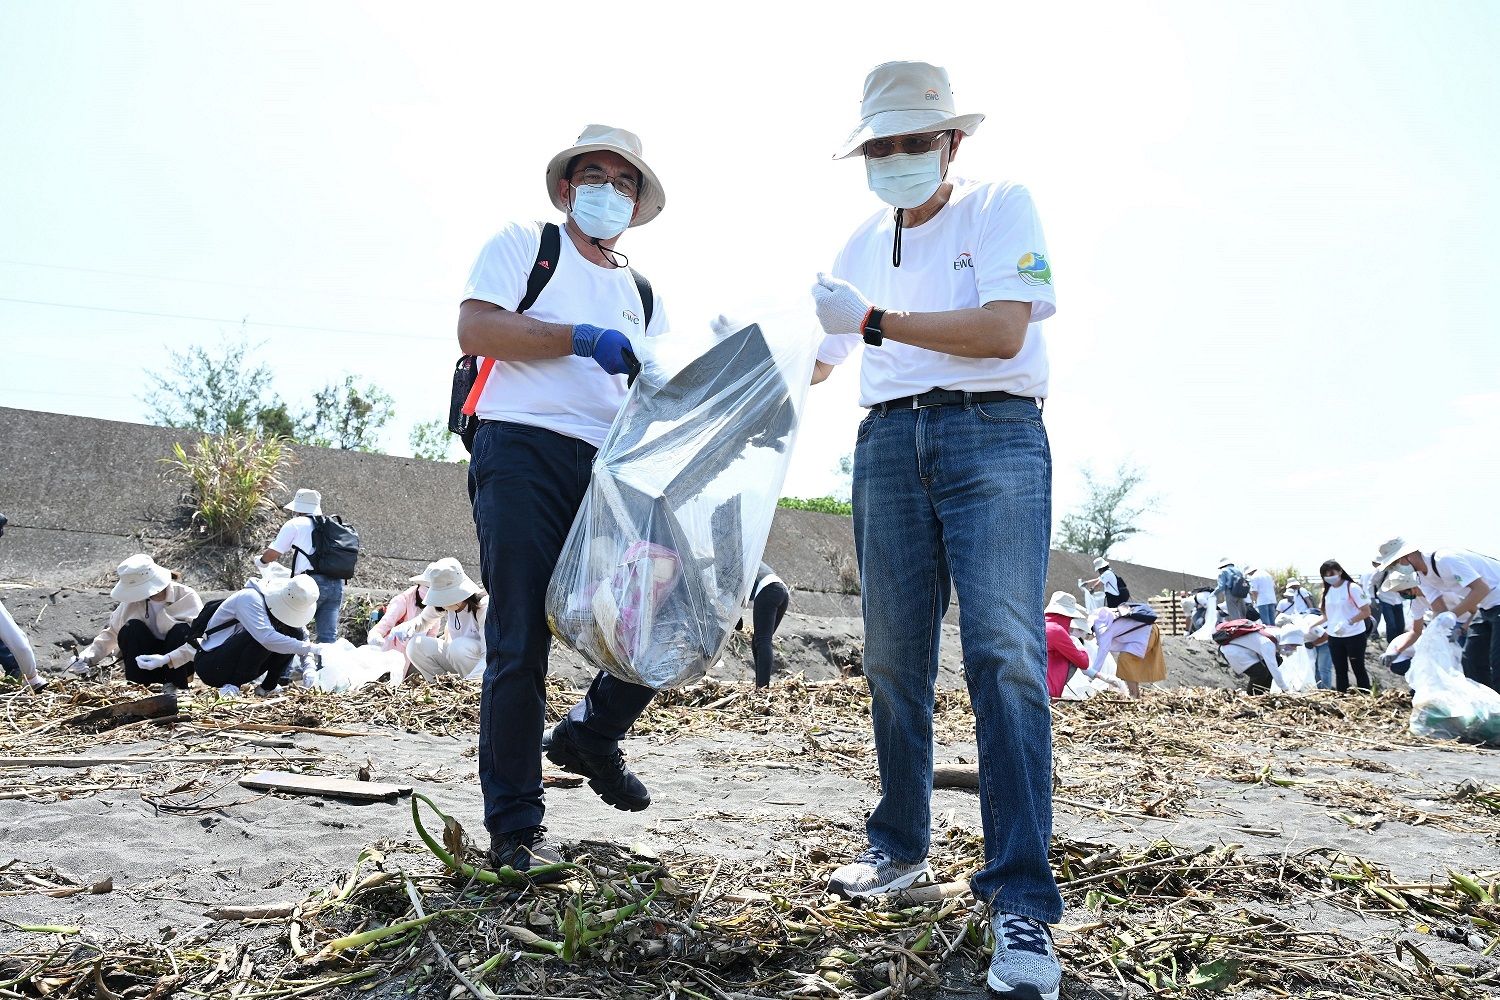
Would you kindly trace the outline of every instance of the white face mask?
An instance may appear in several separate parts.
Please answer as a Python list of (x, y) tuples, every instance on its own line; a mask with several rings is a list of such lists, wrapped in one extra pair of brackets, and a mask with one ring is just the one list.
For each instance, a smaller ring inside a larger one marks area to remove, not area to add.
[(1337, 586), (1342, 582), (1342, 578), (1339, 576), (1324, 576), (1323, 579), (1326, 584), (1330, 586)]
[(599, 240), (611, 239), (621, 234), (629, 225), (635, 206), (631, 200), (622, 195), (609, 183), (575, 186), (572, 210), (573, 221), (584, 234)]
[(943, 181), (941, 148), (915, 154), (895, 153), (885, 157), (865, 159), (868, 186), (881, 200), (896, 208), (913, 209), (923, 205), (936, 193)]

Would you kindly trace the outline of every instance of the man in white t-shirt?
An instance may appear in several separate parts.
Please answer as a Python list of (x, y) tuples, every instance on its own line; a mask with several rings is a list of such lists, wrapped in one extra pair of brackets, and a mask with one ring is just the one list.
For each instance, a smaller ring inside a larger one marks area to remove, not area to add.
[(1500, 560), (1469, 550), (1452, 548), (1425, 549), (1396, 537), (1381, 545), (1375, 566), (1381, 571), (1404, 566), (1415, 572), (1418, 586), (1434, 614), (1450, 611), (1461, 621), (1471, 615), (1462, 660), (1465, 676), (1500, 691)]
[(1277, 612), (1276, 583), (1272, 574), (1262, 568), (1252, 567), (1246, 572), (1251, 589), (1251, 601), (1256, 607), (1261, 623), (1269, 627), (1274, 625)]
[[(474, 411), (479, 420), (469, 468), (469, 490), (480, 549), (482, 581), (490, 599), (485, 626), (486, 659), (481, 700), (479, 768), (493, 863), (525, 871), (558, 863), (561, 855), (544, 841), (541, 756), (588, 778), (592, 789), (616, 808), (635, 811), (649, 806), (650, 793), (625, 764), (618, 743), (654, 693), (600, 672), (583, 700), (544, 739), (545, 681), (551, 637), (544, 612), (546, 589), (590, 480), (592, 462), (626, 396), (627, 374), (636, 370), (633, 342), (667, 331), (662, 305), (616, 247), (625, 229), (652, 221), (664, 207), (663, 185), (642, 156), (640, 139), (624, 129), (590, 124), (575, 144), (552, 157), (545, 172), (548, 197), (564, 218), (560, 226), (516, 221), (501, 229), (479, 253), (462, 296), (457, 338), (464, 353), (495, 360)], [(535, 876), (553, 882), (564, 874), (550, 869)]]
[(322, 517), (321, 492), (310, 489), (297, 489), (293, 499), (282, 508), (295, 514), (283, 524), (276, 537), (258, 559), (257, 567), (263, 573), (266, 568), (290, 553), (290, 572), (292, 576), (307, 574), (318, 587), (318, 599), (314, 622), (317, 642), (332, 643), (338, 639), (338, 619), (344, 594), (345, 580), (315, 572), (314, 518)]
[(887, 206), (860, 225), (814, 288), (815, 306), (825, 335), (813, 381), (821, 382), (862, 343), (860, 403), (870, 410), (857, 431), (853, 507), (866, 633), (864, 669), (869, 686), (882, 793), (867, 823), (868, 849), (831, 876), (829, 890), (857, 898), (901, 889), (929, 877), (932, 713), (941, 621), (950, 601), (950, 579), (964, 600), (960, 627), (977, 733), (986, 864), (971, 879), (974, 893), (989, 908), (996, 944), (987, 982), (999, 995), (1057, 998), (1061, 974), (1048, 926), (1060, 919), (1063, 905), (1046, 857), (1051, 828), (1051, 740), (1043, 611), (1049, 548), (1051, 464), (1040, 404), (1048, 391), (1048, 362), (1040, 324), (1056, 309), (1048, 253), (1030, 193), (1017, 183), (966, 181), (948, 175), (949, 164), (984, 116), (957, 114), (947, 72), (924, 62), (878, 65), (866, 78), (861, 121), (835, 158), (862, 155), (868, 186)]
[(1113, 608), (1118, 606), (1122, 600), (1119, 578), (1105, 558), (1097, 557), (1093, 561), (1093, 567), (1098, 574), (1096, 578), (1084, 582), (1084, 586), (1089, 590), (1103, 595), (1105, 606)]

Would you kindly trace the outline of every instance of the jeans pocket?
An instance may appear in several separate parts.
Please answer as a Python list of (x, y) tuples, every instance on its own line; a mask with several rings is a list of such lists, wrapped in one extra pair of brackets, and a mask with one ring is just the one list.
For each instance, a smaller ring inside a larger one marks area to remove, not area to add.
[(874, 425), (874, 421), (878, 418), (877, 410), (871, 409), (858, 425), (856, 433), (856, 444), (861, 443), (867, 438)]
[(1007, 423), (1026, 422), (1038, 424), (1042, 422), (1041, 410), (1035, 403), (1024, 399), (1014, 399), (988, 403), (976, 404), (972, 407), (982, 420), (998, 423)]

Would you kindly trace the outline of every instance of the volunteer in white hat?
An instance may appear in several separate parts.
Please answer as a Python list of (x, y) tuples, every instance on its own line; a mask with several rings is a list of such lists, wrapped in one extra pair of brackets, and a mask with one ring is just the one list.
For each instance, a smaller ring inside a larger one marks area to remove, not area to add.
[(1316, 612), (1318, 605), (1313, 599), (1311, 593), (1305, 589), (1298, 578), (1290, 578), (1283, 594), (1283, 600), (1279, 602), (1277, 610), (1278, 614), (1287, 613), (1298, 615)]
[(257, 694), (268, 695), (281, 685), (293, 657), (312, 656), (318, 647), (307, 639), (306, 625), (313, 620), (318, 600), (318, 586), (305, 574), (270, 582), (255, 579), (225, 599), (211, 615), (204, 633), (165, 655), (144, 655), (137, 658), (142, 670), (174, 669), (192, 663), (201, 681), (230, 697), (239, 694), (241, 688), (260, 678)]
[[(408, 653), (410, 639), (418, 635), (437, 636), (441, 630), (442, 620), (433, 620), (423, 629), (402, 632), (399, 627), (418, 618), (427, 607), (426, 600), (428, 588), (426, 582), (416, 582), (405, 590), (394, 595), (386, 604), (378, 619), (367, 632), (366, 644), (374, 647)], [(411, 662), (408, 654), (407, 663)]]
[(170, 669), (142, 670), (138, 661), (142, 655), (169, 653), (186, 643), (191, 635), (191, 625), (203, 606), (202, 598), (192, 588), (173, 580), (171, 572), (155, 563), (147, 553), (131, 555), (116, 567), (117, 581), (110, 596), (118, 602), (107, 625), (68, 667), (75, 672), (86, 671), (117, 650), (127, 681), (142, 684), (163, 684), (165, 694), (187, 686), (193, 671), (186, 665)]
[(1076, 598), (1065, 592), (1055, 592), (1044, 611), (1048, 660), (1047, 682), (1049, 697), (1060, 698), (1072, 672), (1087, 668), (1089, 660), (1088, 652), (1072, 635), (1072, 623), (1084, 621), (1088, 616), (1078, 605)]
[(257, 571), (263, 573), (268, 566), (291, 554), (290, 574), (294, 576), (301, 574), (309, 575), (317, 586), (319, 597), (314, 621), (317, 641), (330, 644), (338, 639), (338, 620), (344, 594), (345, 580), (316, 571), (316, 545), (314, 539), (316, 520), (323, 516), (321, 492), (303, 487), (297, 490), (292, 500), (282, 508), (295, 514), (283, 524), (276, 537), (256, 561)]
[(1215, 598), (1224, 604), (1228, 620), (1248, 619), (1249, 599), (1252, 591), (1248, 580), (1243, 572), (1228, 557), (1219, 559), (1215, 594)]
[[(424, 679), (430, 680), (441, 674), (454, 674), (467, 679), (481, 679), (485, 666), (484, 623), (488, 608), (488, 599), (478, 584), (471, 580), (456, 559), (446, 559), (429, 565), (423, 574), (411, 578), (412, 582), (427, 588), (426, 606), (420, 615), (395, 630), (396, 639), (408, 641), (407, 652), (410, 663)], [(422, 634), (440, 622), (444, 625), (441, 638)]]
[(1052, 826), (1051, 743), (1044, 608), (1051, 514), (1051, 463), (1040, 403), (1048, 393), (1047, 353), (1041, 325), (1055, 310), (1051, 266), (1030, 192), (1017, 183), (962, 180), (950, 171), (957, 154), (984, 116), (958, 113), (946, 70), (918, 61), (878, 65), (866, 78), (860, 120), (834, 158), (861, 156), (867, 186), (886, 206), (859, 225), (812, 291), (824, 333), (813, 381), (821, 381), (861, 345), (860, 402), (870, 411), (857, 431), (853, 504), (866, 633), (865, 661), (883, 795), (866, 823), (869, 847), (832, 875), (829, 890), (853, 897), (890, 892), (929, 878), (932, 713), (940, 628), (954, 582), (965, 599), (960, 628), (976, 723), (985, 838), (985, 864), (972, 878), (973, 893), (989, 907), (997, 944), (987, 981), (999, 993), (1056, 998), (1061, 974), (1047, 925), (1061, 918), (1062, 904), (1046, 855)]
[(1093, 561), (1093, 567), (1098, 575), (1096, 578), (1083, 582), (1086, 588), (1096, 593), (1102, 591), (1106, 607), (1117, 607), (1129, 594), (1122, 596), (1120, 579), (1106, 559), (1097, 556)]
[[(41, 677), (37, 667), (35, 653), (25, 632), (17, 624), (2, 602), (0, 602), (0, 668), (6, 676), (23, 678), (31, 689), (36, 690), (46, 686), (47, 681)], [(0, 514), (0, 537), (3, 537), (8, 520), (4, 514)]]
[(1500, 691), (1500, 560), (1467, 549), (1447, 548), (1428, 549), (1396, 537), (1382, 545), (1375, 561), (1377, 570), (1405, 567), (1415, 572), (1418, 586), (1434, 614), (1450, 611), (1461, 621), (1469, 619), (1462, 661), (1465, 676)]
[(1250, 600), (1255, 607), (1262, 623), (1269, 627), (1274, 625), (1277, 615), (1276, 581), (1273, 575), (1263, 568), (1251, 567), (1246, 574), (1251, 590)]
[[(547, 663), (551, 637), (543, 610), (547, 586), (590, 479), (592, 461), (623, 401), (637, 341), (667, 332), (661, 300), (628, 264), (618, 244), (627, 228), (651, 222), (666, 204), (662, 182), (645, 160), (639, 137), (621, 128), (589, 124), (575, 143), (552, 156), (545, 170), (547, 196), (563, 217), (561, 224), (517, 221), (504, 226), (479, 253), (463, 293), (458, 323), (458, 342), (464, 353), (494, 360), (473, 407), (479, 423), (472, 445), (468, 484), (481, 555), (481, 583), (490, 596), (485, 632), (487, 662), (481, 699), (479, 768), (493, 863), (522, 871), (559, 861), (560, 854), (543, 840), (542, 758)], [(654, 693), (600, 673), (581, 704), (551, 732), (544, 751), (555, 764), (586, 776), (595, 792), (620, 809), (639, 810), (649, 806), (649, 792), (625, 764), (618, 744)]]

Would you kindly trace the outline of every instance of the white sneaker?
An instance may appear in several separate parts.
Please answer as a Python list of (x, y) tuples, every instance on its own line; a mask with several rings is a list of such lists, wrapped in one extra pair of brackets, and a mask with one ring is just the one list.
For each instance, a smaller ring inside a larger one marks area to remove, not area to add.
[(42, 690), (48, 683), (47, 679), (37, 673), (24, 678), (26, 682), (33, 691)]
[(996, 942), (986, 981), (993, 996), (1032, 1000), (1059, 1000), (1061, 971), (1049, 928), (1039, 921), (1012, 914), (996, 913), (991, 922)]
[(914, 864), (901, 864), (892, 860), (881, 850), (869, 847), (852, 862), (839, 868), (830, 878), (827, 888), (829, 892), (851, 899), (870, 897), (905, 889), (930, 878), (930, 867), (925, 859)]
[(220, 696), (226, 698), (236, 698), (240, 696), (241, 690), (239, 686), (231, 684), (226, 684), (217, 689)]

